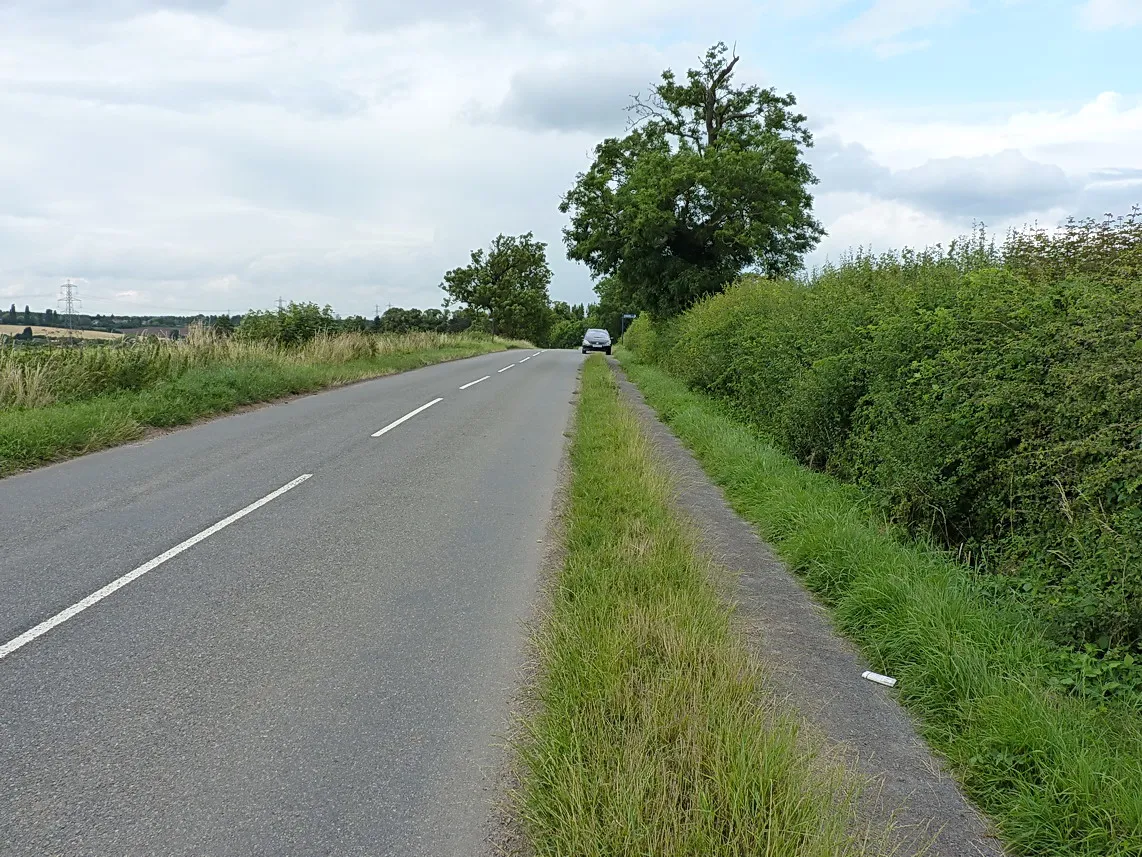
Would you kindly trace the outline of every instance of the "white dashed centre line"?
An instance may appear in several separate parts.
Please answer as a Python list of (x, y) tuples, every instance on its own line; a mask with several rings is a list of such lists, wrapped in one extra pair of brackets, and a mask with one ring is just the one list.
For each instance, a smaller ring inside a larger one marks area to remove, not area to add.
[(391, 423), (373, 434), (372, 437), (380, 437), (415, 416), (443, 400), (441, 396), (417, 408)]
[(285, 485), (179, 544), (115, 580), (0, 647), (0, 660), (82, 612), (171, 559), (289, 491), (310, 478), (313, 474), (304, 474)]
[(489, 375), (467, 383), (459, 387), (460, 390), (464, 390), (490, 378), (490, 375)]
[(499, 370), (498, 369), (498, 373), (502, 373), (502, 372), (506, 371), (516, 365), (516, 364), (513, 363), (506, 366)]
[(519, 361), (521, 363), (531, 359), (532, 356), (534, 356), (534, 355), (530, 355), (530, 356), (523, 358)]

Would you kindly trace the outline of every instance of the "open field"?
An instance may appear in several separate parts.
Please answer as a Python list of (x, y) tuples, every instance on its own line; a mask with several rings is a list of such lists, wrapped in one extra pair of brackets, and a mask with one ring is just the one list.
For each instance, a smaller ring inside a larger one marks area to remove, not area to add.
[(898, 542), (860, 491), (800, 465), (734, 417), (721, 404), (653, 366), (638, 362), (625, 349), (620, 356), (630, 377), (725, 492), (733, 507), (762, 533), (832, 611), (838, 628), (861, 646), (874, 667), (900, 679), (900, 700), (918, 716), (926, 740), (946, 756), (966, 791), (998, 825), (1013, 853), (1045, 857), (1136, 857), (1142, 853), (1142, 725), (1134, 714), (1059, 692), (1050, 680), (1056, 652), (1030, 617), (976, 590), (967, 569), (933, 547)]
[[(66, 338), (73, 333), (66, 328), (40, 326), (31, 324), (33, 335), (52, 338)], [(73, 332), (76, 338), (98, 340), (115, 340), (124, 338), (122, 334), (102, 331), (82, 330), (77, 330)], [(14, 335), (23, 333), (27, 325), (0, 324), (0, 335)]]
[(585, 362), (572, 455), (565, 565), (551, 588), (553, 602), (538, 640), (541, 675), (537, 692), (538, 711), (529, 723), (521, 747), (525, 773), (518, 807), (538, 855), (704, 855), (791, 855), (825, 857), (882, 853), (860, 835), (853, 820), (855, 793), (839, 763), (818, 752), (798, 724), (766, 696), (760, 674), (730, 625), (730, 613), (713, 587), (709, 562), (697, 552), (695, 538), (670, 505), (670, 484), (629, 407), (620, 403), (613, 377), (600, 356)]

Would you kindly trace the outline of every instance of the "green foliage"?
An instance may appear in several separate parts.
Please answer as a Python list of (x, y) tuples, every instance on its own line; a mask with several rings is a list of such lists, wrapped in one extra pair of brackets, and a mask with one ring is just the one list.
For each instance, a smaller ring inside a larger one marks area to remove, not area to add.
[(587, 328), (606, 329), (611, 335), (613, 340), (617, 340), (623, 330), (622, 315), (632, 311), (633, 304), (627, 297), (621, 281), (615, 277), (607, 277), (598, 282), (594, 288), (599, 301), (590, 305), (588, 311)]
[(297, 345), (311, 340), (320, 335), (328, 335), (338, 331), (340, 326), (330, 306), (319, 307), (316, 303), (308, 302), (299, 303), (291, 301), (284, 309), (276, 311), (250, 311), (244, 316), (237, 330), (237, 335), (240, 339), (256, 341), (271, 341), (286, 345)]
[(564, 302), (555, 302), (552, 307), (552, 322), (546, 338), (542, 343), (546, 348), (579, 348), (587, 329), (606, 329), (617, 342), (623, 329), (622, 318), (627, 306), (621, 292), (621, 287), (615, 278), (606, 278), (594, 286), (600, 301), (585, 307), (581, 305), (571, 306)]
[[(1129, 218), (1012, 235), (999, 251), (978, 235), (949, 249), (874, 258), (858, 255), (801, 283), (748, 278), (656, 331), (649, 347), (642, 329), (629, 341), (694, 387), (721, 397), (735, 412), (803, 462), (866, 488), (892, 520), (957, 552), (982, 572), (981, 583), (995, 594), (1031, 607), (1053, 639), (1081, 654), (1089, 644), (1111, 661), (1119, 650), (1142, 654), (1142, 288), (1139, 272), (1142, 222)], [(1118, 683), (1119, 696), (1133, 700), (1130, 680)]]
[(839, 630), (859, 643), (874, 668), (898, 678), (900, 699), (918, 717), (924, 737), (944, 755), (966, 790), (996, 823), (1013, 853), (1037, 857), (1136, 857), (1142, 850), (1142, 728), (1136, 712), (1105, 704), (1121, 683), (1139, 684), (1129, 654), (1120, 650), (1108, 661), (1095, 652), (1065, 653), (1052, 646), (1027, 614), (976, 589), (965, 569), (947, 555), (922, 544), (897, 542), (862, 491), (802, 466), (729, 413), (720, 401), (688, 390), (681, 381), (649, 365), (629, 360), (624, 351), (620, 356), (633, 380), (720, 486), (738, 513), (752, 522), (831, 610)]
[(468, 308), (486, 311), (491, 317), (492, 333), (539, 342), (543, 341), (551, 321), (548, 290), (552, 275), (546, 259), (546, 243), (535, 241), (532, 232), (519, 236), (497, 235), (487, 251), (480, 249), (473, 251), (469, 265), (448, 271), (441, 286), (448, 295), (447, 303), (454, 301)]
[(588, 326), (585, 320), (579, 321), (564, 319), (555, 322), (550, 329), (545, 343), (545, 347), (562, 349), (571, 348), (576, 348), (580, 346)]
[(584, 262), (597, 277), (618, 276), (629, 304), (664, 317), (680, 312), (704, 295), (719, 292), (745, 268), (757, 266), (769, 276), (785, 275), (800, 268), (802, 255), (816, 245), (824, 231), (811, 214), (812, 197), (807, 189), (817, 181), (801, 154), (813, 143), (803, 115), (794, 112), (795, 97), (755, 86), (734, 87), (733, 76), (738, 57), (729, 57), (724, 43), (710, 48), (700, 69), (690, 69), (683, 84), (668, 69), (647, 99), (637, 98), (631, 108), (636, 126), (624, 139), (608, 138), (596, 147), (594, 164), (579, 176), (559, 207), (572, 218), (564, 233), (569, 258)]
[(626, 330), (623, 342), (626, 347), (649, 361), (656, 362), (658, 357), (657, 344), (657, 330), (649, 313), (643, 313), (630, 323)]
[(220, 336), (227, 337), (231, 336), (235, 333), (236, 329), (232, 319), (229, 315), (222, 315), (217, 318), (212, 326), (213, 331)]
[(630, 410), (620, 404), (615, 383), (602, 359), (592, 358), (585, 365), (574, 441), (565, 558), (537, 644), (541, 673), (537, 690), (538, 705), (521, 746), (524, 769), (520, 809), (536, 855), (639, 855), (725, 857), (848, 857), (887, 853), (854, 822), (856, 793), (837, 760), (829, 757), (765, 691), (763, 677), (732, 629), (731, 615), (711, 583), (709, 565), (696, 548), (693, 534), (671, 507), (672, 489)]

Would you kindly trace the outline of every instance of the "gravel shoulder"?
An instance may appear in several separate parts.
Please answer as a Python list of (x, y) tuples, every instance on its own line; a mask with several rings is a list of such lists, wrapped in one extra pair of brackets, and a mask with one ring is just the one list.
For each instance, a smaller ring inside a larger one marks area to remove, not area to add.
[(855, 647), (836, 632), (824, 607), (818, 605), (766, 542), (729, 507), (720, 489), (706, 476), (698, 462), (646, 403), (637, 388), (628, 381), (616, 361), (610, 361), (622, 389), (676, 483), (678, 509), (698, 527), (705, 549), (737, 580), (733, 590), (737, 617), (752, 649), (764, 665), (773, 694), (787, 701), (871, 782), (864, 806), (874, 829), (892, 826), (902, 854), (920, 851), (933, 857), (1001, 857), (1005, 852), (992, 827), (965, 798), (950, 773), (919, 736), (915, 722), (893, 698), (893, 691), (860, 678), (868, 666)]

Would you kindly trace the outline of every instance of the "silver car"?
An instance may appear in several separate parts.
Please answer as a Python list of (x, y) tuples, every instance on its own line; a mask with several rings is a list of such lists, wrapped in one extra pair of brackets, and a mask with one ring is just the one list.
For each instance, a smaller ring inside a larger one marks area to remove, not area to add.
[(582, 353), (586, 354), (591, 351), (604, 351), (607, 355), (611, 354), (612, 346), (611, 339), (608, 331), (603, 329), (588, 329), (585, 334), (582, 344)]

